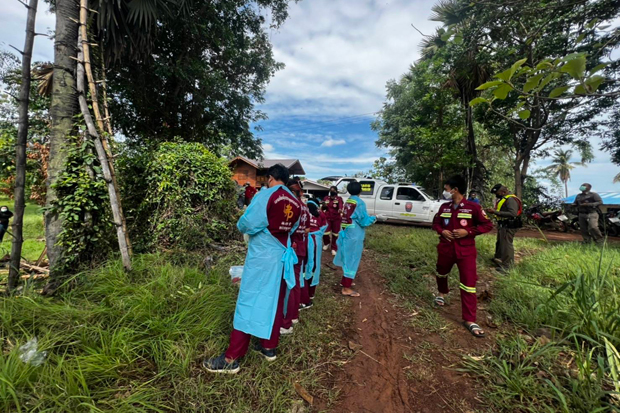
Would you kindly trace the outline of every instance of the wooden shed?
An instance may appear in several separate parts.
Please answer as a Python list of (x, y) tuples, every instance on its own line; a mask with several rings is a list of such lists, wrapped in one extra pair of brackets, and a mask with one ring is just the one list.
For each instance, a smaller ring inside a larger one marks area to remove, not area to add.
[(266, 159), (258, 161), (239, 156), (231, 160), (229, 164), (233, 172), (233, 179), (239, 186), (249, 182), (253, 187), (260, 187), (261, 184), (267, 184), (267, 172), (270, 167), (279, 163), (288, 168), (291, 175), (305, 175), (305, 172), (299, 160), (297, 159)]

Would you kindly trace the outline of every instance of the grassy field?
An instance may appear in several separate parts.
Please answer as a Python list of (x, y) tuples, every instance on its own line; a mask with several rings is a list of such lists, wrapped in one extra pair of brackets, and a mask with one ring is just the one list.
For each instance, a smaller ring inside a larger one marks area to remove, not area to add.
[[(495, 348), (482, 358), (466, 357), (461, 369), (479, 378), (484, 384), (484, 397), (491, 411), (546, 412), (581, 412), (620, 411), (620, 369), (620, 357), (616, 350), (620, 344), (620, 251), (617, 245), (602, 250), (595, 247), (585, 247), (577, 243), (548, 243), (543, 240), (516, 238), (515, 248), (520, 257), (516, 266), (507, 276), (493, 276), (494, 285), (490, 311), (494, 318), (505, 323)], [(434, 277), (437, 238), (433, 232), (427, 229), (377, 225), (369, 231), (367, 247), (381, 255), (380, 264), (390, 289), (420, 307), (421, 319), (428, 330), (441, 332), (443, 319), (431, 308), (432, 294), (436, 289)], [(479, 271), (489, 273), (495, 240), (494, 236), (488, 235), (477, 238)], [(456, 268), (450, 278), (451, 287), (457, 288)]]
[[(231, 327), (237, 287), (231, 284), (227, 271), (230, 265), (239, 264), (243, 257), (238, 253), (231, 253), (217, 260), (217, 265), (207, 271), (191, 265), (172, 264), (169, 257), (153, 255), (137, 256), (134, 261), (134, 271), (128, 276), (117, 261), (95, 272), (79, 275), (75, 288), (52, 299), (43, 298), (31, 291), (18, 298), (0, 298), (1, 334), (4, 339), (3, 356), (0, 360), (0, 412), (96, 412), (105, 411), (128, 412), (166, 411), (189, 412), (287, 412), (301, 399), (295, 392), (294, 383), (298, 383), (312, 394), (329, 403), (336, 395), (335, 391), (324, 386), (329, 363), (342, 359), (343, 348), (335, 328), (345, 302), (326, 298), (319, 293), (313, 309), (306, 312), (292, 337), (283, 337), (277, 362), (269, 363), (252, 352), (242, 361), (242, 371), (235, 376), (213, 376), (199, 368), (202, 357), (220, 355), (226, 347)], [(19, 360), (19, 346), (37, 336), (40, 349), (49, 353), (44, 365), (35, 368)]]
[[(27, 203), (24, 219), (24, 242), (22, 252), (22, 256), (29, 261), (36, 261), (39, 257), (45, 246), (44, 236), (43, 215), (42, 208), (35, 204)], [(12, 238), (7, 232), (0, 247), (0, 257), (10, 253)], [(14, 211), (14, 204), (12, 200), (0, 197), (0, 205), (7, 205), (11, 211)], [(12, 227), (8, 229), (12, 232)]]
[[(328, 406), (336, 397), (336, 391), (325, 385), (330, 365), (348, 357), (348, 350), (343, 348), (338, 339), (337, 325), (346, 302), (326, 298), (319, 293), (313, 309), (306, 312), (294, 335), (282, 338), (277, 363), (268, 363), (251, 351), (243, 360), (241, 372), (233, 377), (212, 376), (199, 368), (202, 357), (219, 355), (227, 346), (238, 287), (231, 284), (228, 268), (243, 262), (243, 249), (216, 258), (216, 265), (207, 270), (186, 257), (155, 255), (134, 256), (134, 270), (127, 276), (119, 263), (114, 261), (95, 271), (78, 275), (73, 281), (74, 288), (50, 299), (39, 296), (32, 285), (27, 287), (21, 297), (0, 298), (0, 334), (3, 338), (0, 362), (0, 412), (147, 412), (159, 411), (226, 412), (289, 412), (295, 404), (304, 404), (293, 386), (296, 382)], [(28, 260), (36, 260), (44, 247), (42, 215), (39, 206), (28, 205), (26, 213), (24, 255)], [(39, 350), (49, 352), (43, 365), (36, 367), (21, 362), (19, 347), (34, 337), (38, 338)], [(10, 237), (7, 233), (1, 253), (10, 252)], [(331, 273), (326, 268), (325, 283)], [(4, 199), (0, 204), (13, 205)]]

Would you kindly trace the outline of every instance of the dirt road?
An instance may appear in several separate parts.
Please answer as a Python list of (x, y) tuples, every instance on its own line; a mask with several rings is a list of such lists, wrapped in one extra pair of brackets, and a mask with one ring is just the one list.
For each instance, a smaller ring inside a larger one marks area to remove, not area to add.
[[(401, 307), (397, 298), (386, 291), (384, 279), (377, 271), (377, 266), (371, 252), (365, 252), (359, 274), (355, 281), (362, 298), (336, 298), (354, 300), (353, 310), (345, 319), (347, 345), (356, 355), (345, 365), (336, 382), (341, 390), (340, 402), (331, 412), (421, 412), (428, 413), (452, 411), (461, 412), (472, 412), (478, 403), (476, 399), (475, 382), (469, 377), (454, 370), (464, 354), (480, 354), (492, 341), (493, 331), (486, 333), (492, 337), (485, 339), (475, 339), (460, 324), (460, 302), (457, 298), (451, 305), (443, 309)], [(339, 294), (339, 284), (333, 276), (333, 293)], [(429, 311), (439, 313), (427, 315)]]

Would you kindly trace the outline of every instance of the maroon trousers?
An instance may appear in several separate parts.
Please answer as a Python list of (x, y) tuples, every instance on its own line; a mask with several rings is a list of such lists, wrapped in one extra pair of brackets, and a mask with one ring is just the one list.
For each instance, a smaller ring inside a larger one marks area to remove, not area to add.
[(294, 266), (295, 276), (296, 281), (295, 286), (289, 293), (287, 309), (287, 313), (285, 317), (283, 315), (282, 327), (286, 329), (290, 328), (293, 324), (292, 321), (299, 319), (299, 309), (301, 297), (300, 279), (301, 269), (304, 264), (305, 257), (299, 257), (299, 262)]
[[(284, 302), (287, 289), (287, 285), (285, 281), (281, 280), (280, 290), (277, 309), (271, 335), (269, 339), (261, 339), (261, 344), (264, 349), (273, 349), (278, 346), (280, 335), (280, 328), (282, 323)], [(236, 360), (244, 356), (247, 352), (251, 339), (251, 335), (235, 329), (233, 329), (230, 338), (230, 343), (228, 348), (225, 353), (226, 358)]]
[(310, 286), (310, 284), (312, 280), (311, 279), (309, 280), (305, 280), (305, 285), (301, 290), (301, 298), (300, 300), (301, 304), (308, 305), (310, 304), (312, 299), (314, 298), (316, 290), (316, 286)]
[(331, 251), (338, 251), (337, 241), (339, 232), (341, 228), (342, 219), (339, 215), (337, 218), (327, 218), (327, 224), (328, 226), (324, 236), (323, 237), (323, 241), (325, 245), (331, 244)]
[(353, 281), (353, 279), (352, 278), (348, 278), (344, 276), (343, 275), (341, 282), (342, 287), (345, 288), (351, 288)]
[(459, 283), (462, 308), (462, 317), (464, 321), (471, 322), (476, 322), (477, 302), (476, 288), (477, 276), (477, 268), (476, 264), (477, 252), (462, 258), (457, 258), (455, 253), (447, 254), (442, 253), (438, 256), (437, 269), (437, 283), (439, 292), (443, 294), (449, 293), (448, 280), (448, 275), (454, 265), (457, 265), (459, 271), (460, 285)]

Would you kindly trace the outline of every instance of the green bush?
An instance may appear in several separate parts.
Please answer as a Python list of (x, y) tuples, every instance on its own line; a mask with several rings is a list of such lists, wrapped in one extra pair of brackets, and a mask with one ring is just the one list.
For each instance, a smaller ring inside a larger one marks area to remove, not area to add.
[[(126, 160), (121, 163), (123, 171), (133, 176), (123, 176), (123, 183), (129, 183), (129, 188), (136, 188), (142, 185), (143, 196), (139, 207), (135, 207), (136, 199), (129, 198), (129, 216), (135, 218), (131, 226), (142, 240), (138, 241), (151, 250), (153, 246), (164, 249), (181, 249), (189, 251), (201, 250), (213, 242), (217, 242), (236, 234), (232, 229), (238, 216), (235, 200), (234, 183), (231, 178), (231, 173), (225, 160), (209, 152), (203, 145), (196, 143), (165, 143), (147, 158), (143, 156), (133, 157), (135, 165)], [(136, 169), (144, 171), (145, 181), (141, 180)], [(144, 220), (148, 220), (148, 231), (145, 231)]]

